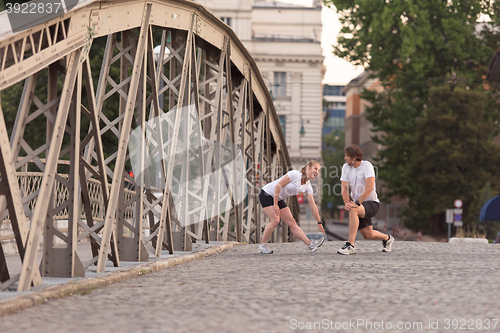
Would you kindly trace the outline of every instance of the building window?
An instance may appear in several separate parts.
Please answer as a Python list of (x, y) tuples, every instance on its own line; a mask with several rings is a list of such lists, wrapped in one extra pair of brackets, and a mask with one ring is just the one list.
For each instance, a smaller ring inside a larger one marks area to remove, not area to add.
[(231, 17), (221, 17), (221, 20), (226, 24), (231, 27), (232, 26), (231, 23), (232, 23), (231, 21)]
[(324, 120), (323, 125), (323, 127), (327, 127), (335, 129), (344, 129), (345, 125), (345, 111), (343, 110), (331, 110), (327, 111), (327, 116)]
[(345, 109), (345, 102), (328, 102), (328, 106), (326, 107), (330, 110), (339, 109)]
[(345, 86), (329, 85), (325, 85), (323, 91), (323, 95), (334, 96), (345, 96), (345, 93), (342, 92), (342, 90), (344, 87)]
[(286, 72), (274, 72), (274, 76), (273, 95), (275, 97), (285, 97), (286, 95)]
[(323, 123), (323, 127), (331, 127), (337, 129), (343, 129), (345, 125), (345, 118), (337, 117), (330, 117)]
[(279, 119), (282, 130), (286, 138), (286, 116), (284, 115), (279, 115)]

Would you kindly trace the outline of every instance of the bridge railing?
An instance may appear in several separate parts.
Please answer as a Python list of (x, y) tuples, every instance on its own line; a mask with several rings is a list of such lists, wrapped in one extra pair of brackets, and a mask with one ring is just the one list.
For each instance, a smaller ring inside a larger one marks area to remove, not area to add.
[[(32, 196), (39, 191), (43, 176), (42, 172), (17, 172), (17, 176), (22, 197), (25, 198), (32, 198), (24, 205), (32, 212), (36, 205), (38, 196)], [(95, 221), (103, 221), (105, 214), (105, 205), (103, 199), (101, 188), (101, 184), (97, 179), (89, 178), (87, 181), (87, 190), (89, 194), (92, 216)], [(61, 183), (56, 181), (53, 196), (53, 201), (56, 207), (69, 200), (69, 190)], [(69, 213), (68, 206), (53, 215), (53, 218), (59, 220), (68, 219)], [(128, 189), (124, 189), (124, 201), (130, 200), (135, 195), (135, 191)], [(132, 207), (125, 208), (125, 219), (133, 219), (134, 211)], [(4, 223), (10, 223), (9, 210), (4, 210), (2, 216), (0, 216)], [(68, 181), (70, 176), (63, 174), (58, 174), (61, 178)], [(81, 218), (85, 219), (85, 215), (82, 211)], [(14, 233), (11, 237), (14, 238)]]

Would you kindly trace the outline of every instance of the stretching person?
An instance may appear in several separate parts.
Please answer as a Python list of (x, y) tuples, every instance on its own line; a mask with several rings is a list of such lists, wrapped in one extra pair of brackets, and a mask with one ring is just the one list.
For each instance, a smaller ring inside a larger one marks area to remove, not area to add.
[[(362, 160), (362, 150), (356, 145), (351, 145), (344, 149), (346, 163), (343, 165), (341, 177), (341, 191), (345, 206), (345, 210), (349, 212), (349, 237), (347, 243), (337, 252), (346, 255), (355, 253), (354, 242), (358, 229), (365, 240), (383, 240), (383, 252), (390, 252), (394, 239), (391, 235), (387, 235), (373, 229), (371, 218), (376, 215), (380, 207), (380, 205), (375, 188), (375, 174), (373, 166), (370, 162)], [(349, 185), (351, 189), (351, 201), (349, 197)]]
[(267, 242), (273, 231), (279, 223), (280, 218), (288, 225), (291, 231), (295, 236), (306, 244), (311, 252), (315, 252), (324, 242), (324, 236), (317, 240), (313, 240), (309, 239), (295, 221), (290, 210), (284, 201), (288, 197), (305, 192), (312, 212), (318, 223), (318, 227), (323, 234), (325, 233), (318, 210), (313, 197), (313, 190), (309, 180), (314, 178), (319, 174), (320, 166), (319, 161), (311, 160), (300, 171), (296, 170), (290, 171), (279, 179), (265, 185), (260, 191), (259, 198), (264, 211), (271, 221), (266, 227), (263, 234), (261, 243), (257, 253), (269, 254), (274, 252), (267, 248)]

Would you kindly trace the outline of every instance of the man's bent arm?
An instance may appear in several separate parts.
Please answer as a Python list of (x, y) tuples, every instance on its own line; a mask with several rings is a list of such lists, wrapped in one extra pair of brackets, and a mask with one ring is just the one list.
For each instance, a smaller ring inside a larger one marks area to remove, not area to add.
[(341, 181), (341, 192), (343, 200), (345, 205), (350, 202), (349, 197), (349, 183), (346, 181)]

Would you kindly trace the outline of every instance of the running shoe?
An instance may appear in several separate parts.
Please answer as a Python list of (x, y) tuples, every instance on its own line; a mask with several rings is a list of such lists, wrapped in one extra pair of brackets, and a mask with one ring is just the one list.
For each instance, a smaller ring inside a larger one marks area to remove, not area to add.
[(313, 253), (322, 245), (325, 239), (324, 237), (320, 237), (322, 238), (315, 240), (317, 239), (313, 239), (312, 238), (311, 243), (308, 247), (309, 250)]
[(395, 240), (393, 236), (391, 235), (388, 236), (390, 237), (387, 241), (383, 241), (383, 247), (382, 252), (391, 252), (391, 247)]
[(258, 249), (258, 253), (267, 254), (272, 254), (273, 252), (273, 251), (267, 248), (267, 244), (261, 244)]
[(346, 243), (342, 248), (337, 251), (337, 253), (341, 254), (346, 255), (354, 254), (355, 252), (354, 246), (348, 242), (346, 242)]

